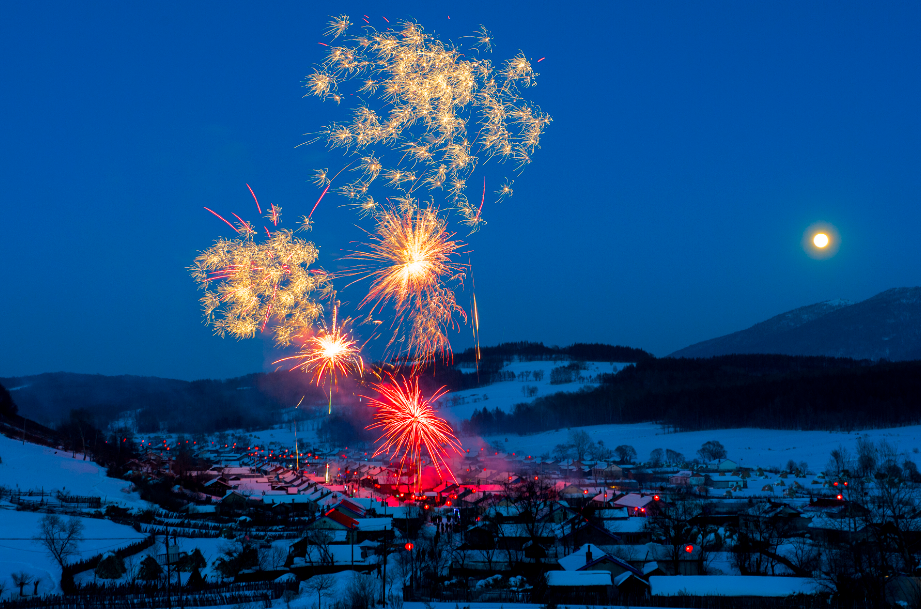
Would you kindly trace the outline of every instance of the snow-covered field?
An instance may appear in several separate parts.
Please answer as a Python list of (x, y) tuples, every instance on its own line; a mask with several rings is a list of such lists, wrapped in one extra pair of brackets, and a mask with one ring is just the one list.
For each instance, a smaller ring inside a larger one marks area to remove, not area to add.
[[(40, 520), (45, 514), (33, 512), (15, 511), (10, 503), (0, 503), (0, 582), (11, 584), (10, 574), (21, 571), (42, 579), (38, 588), (38, 594), (47, 594), (59, 590), (60, 568), (39, 543), (31, 539), (38, 534)], [(80, 518), (84, 525), (84, 540), (78, 547), (80, 558), (85, 558), (131, 544), (146, 537), (130, 527), (102, 519)], [(23, 591), (30, 595), (34, 592), (33, 585), (29, 584)], [(3, 454), (5, 465), (8, 451)], [(8, 588), (7, 597), (13, 592)], [(18, 597), (18, 587), (14, 593)]]
[(0, 485), (12, 490), (53, 492), (60, 491), (66, 494), (101, 497), (104, 502), (111, 502), (127, 507), (146, 507), (147, 503), (141, 500), (138, 494), (129, 490), (131, 486), (129, 482), (107, 477), (105, 469), (90, 460), (83, 460), (83, 455), (79, 454), (74, 457), (69, 453), (29, 443), (25, 443), (0, 435)]
[[(823, 470), (832, 449), (843, 446), (853, 451), (858, 437), (863, 436), (873, 441), (885, 439), (916, 460), (921, 460), (921, 454), (914, 456), (921, 448), (921, 426), (913, 426), (857, 432), (824, 432), (769, 430), (748, 428), (694, 432), (667, 433), (663, 428), (653, 423), (623, 425), (604, 425), (584, 427), (594, 441), (602, 440), (609, 449), (626, 443), (636, 448), (639, 461), (647, 460), (651, 451), (657, 448), (676, 450), (692, 460), (703, 443), (710, 440), (717, 440), (727, 448), (729, 458), (744, 466), (757, 467), (784, 467), (790, 459), (797, 463), (806, 462), (813, 472)], [(459, 422), (470, 417), (474, 410), (485, 408), (511, 411), (516, 404), (561, 391), (575, 391), (596, 386), (591, 382), (550, 385), (550, 371), (569, 362), (526, 361), (509, 363), (502, 369), (516, 374), (516, 380), (499, 382), (484, 387), (448, 394), (438, 406), (439, 412), (457, 428)], [(489, 443), (501, 445), (508, 452), (531, 454), (537, 456), (550, 452), (555, 445), (567, 442), (571, 429), (563, 429), (526, 436), (511, 434), (461, 438), (466, 448), (477, 448)], [(275, 442), (294, 447), (294, 433), (286, 427), (252, 433), (263, 443)], [(603, 373), (615, 372), (630, 364), (589, 362), (581, 375), (587, 378)], [(317, 441), (315, 421), (300, 425), (297, 438), (309, 445)], [(524, 387), (536, 387), (536, 394), (529, 396), (523, 392)], [(543, 379), (535, 381), (533, 375), (535, 371), (543, 372)], [(529, 380), (519, 380), (523, 372), (532, 372)]]
[[(456, 426), (462, 420), (469, 419), (474, 411), (485, 407), (491, 409), (498, 408), (509, 413), (517, 403), (532, 401), (536, 398), (560, 392), (573, 392), (585, 388), (595, 388), (598, 383), (574, 381), (566, 384), (550, 384), (550, 373), (555, 368), (566, 365), (571, 362), (533, 361), (508, 363), (502, 370), (515, 373), (516, 380), (499, 382), (480, 388), (450, 393), (437, 403), (438, 413)], [(263, 443), (277, 442), (286, 447), (294, 447), (295, 432), (286, 425), (278, 428), (247, 433)], [(586, 362), (587, 369), (580, 372), (581, 376), (589, 379), (603, 373), (617, 372), (630, 363)], [(300, 422), (298, 428), (297, 436), (299, 444), (310, 445), (318, 441), (316, 429), (323, 419)], [(534, 395), (525, 395), (522, 390), (527, 387), (536, 388)], [(519, 380), (522, 372), (532, 372), (528, 380)], [(533, 378), (533, 372), (543, 373), (543, 378), (538, 381)], [(334, 412), (336, 407), (334, 393), (333, 406)]]
[[(510, 362), (501, 370), (515, 373), (516, 380), (499, 382), (480, 388), (451, 393), (442, 400), (439, 406), (440, 414), (453, 423), (470, 418), (474, 410), (486, 407), (490, 409), (498, 408), (504, 411), (511, 411), (515, 404), (532, 401), (536, 398), (559, 392), (571, 392), (586, 388), (594, 388), (598, 383), (587, 382), (581, 383), (576, 380), (570, 383), (551, 385), (550, 374), (553, 369), (568, 364), (569, 362), (535, 361)], [(616, 372), (631, 364), (600, 362), (586, 362), (587, 369), (580, 372), (581, 376), (588, 378), (604, 373)], [(526, 387), (534, 387), (538, 391), (529, 397), (522, 391)], [(521, 373), (530, 371), (533, 375), (527, 380), (520, 380)], [(540, 381), (534, 381), (533, 374), (536, 370), (544, 374)]]
[[(652, 423), (642, 424), (589, 426), (580, 428), (588, 433), (593, 441), (603, 440), (605, 447), (612, 448), (624, 444), (634, 446), (640, 461), (648, 460), (650, 452), (656, 448), (676, 450), (690, 459), (696, 457), (696, 452), (706, 441), (717, 440), (727, 448), (727, 457), (743, 466), (768, 468), (774, 466), (783, 467), (790, 459), (798, 463), (805, 461), (812, 471), (823, 470), (832, 449), (843, 446), (853, 454), (858, 437), (864, 437), (872, 441), (886, 440), (918, 462), (921, 457), (921, 425), (849, 433), (845, 432), (769, 430), (749, 428), (668, 433), (660, 426)], [(485, 441), (500, 444), (509, 452), (539, 455), (551, 451), (555, 445), (567, 442), (571, 429), (553, 431), (523, 436), (508, 434), (478, 438), (461, 438), (466, 447), (474, 447)]]

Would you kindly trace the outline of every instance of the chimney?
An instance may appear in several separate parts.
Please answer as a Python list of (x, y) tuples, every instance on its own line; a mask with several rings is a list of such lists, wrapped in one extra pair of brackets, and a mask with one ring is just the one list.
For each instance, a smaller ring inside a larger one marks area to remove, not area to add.
[(586, 549), (586, 565), (590, 564), (592, 561), (592, 553), (590, 549)]

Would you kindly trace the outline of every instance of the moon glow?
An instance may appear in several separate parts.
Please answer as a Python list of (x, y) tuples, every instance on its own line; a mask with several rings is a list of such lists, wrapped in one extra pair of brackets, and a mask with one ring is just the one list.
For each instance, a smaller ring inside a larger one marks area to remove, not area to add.
[(805, 254), (809, 257), (816, 260), (824, 260), (829, 259), (835, 256), (840, 248), (841, 244), (841, 235), (834, 225), (826, 221), (817, 221), (809, 225), (802, 234), (801, 239), (801, 246)]

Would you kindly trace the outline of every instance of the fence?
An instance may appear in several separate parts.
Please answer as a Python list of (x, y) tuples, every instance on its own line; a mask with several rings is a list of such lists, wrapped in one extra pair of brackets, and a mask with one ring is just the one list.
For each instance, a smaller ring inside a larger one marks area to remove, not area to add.
[[(72, 576), (85, 571), (95, 568), (104, 555), (102, 553), (74, 563), (67, 564), (62, 573), (62, 590), (64, 586), (65, 574), (69, 575), (72, 582)], [(148, 536), (147, 538), (118, 549), (114, 551), (115, 555), (123, 559), (127, 557), (138, 553), (154, 545), (155, 541), (154, 536)]]
[(149, 585), (127, 584), (119, 586), (84, 586), (83, 590), (95, 588), (94, 592), (71, 595), (57, 595), (0, 602), (0, 609), (156, 609), (164, 607), (205, 607), (262, 601), (265, 607), (270, 607), (272, 601), (281, 597), (286, 590), (295, 590), (298, 583), (257, 582), (245, 584), (205, 584), (203, 588), (194, 592), (179, 593), (174, 591), (168, 595), (161, 585)]
[(100, 497), (67, 495), (59, 493), (58, 498), (61, 503), (67, 504), (76, 507), (93, 508), (98, 509), (101, 507), (102, 501)]

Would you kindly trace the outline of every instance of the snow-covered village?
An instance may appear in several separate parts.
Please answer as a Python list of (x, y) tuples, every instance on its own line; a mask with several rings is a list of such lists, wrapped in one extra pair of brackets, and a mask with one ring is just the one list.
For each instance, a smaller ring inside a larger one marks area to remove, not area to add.
[[(0, 535), (3, 539), (0, 567), (4, 608), (91, 606), (122, 607), (203, 606), (283, 603), (300, 607), (506, 606), (607, 605), (669, 607), (766, 607), (825, 606), (873, 581), (888, 603), (917, 602), (919, 581), (910, 574), (921, 532), (921, 478), (916, 467), (921, 425), (850, 433), (743, 429), (674, 432), (654, 423), (577, 427), (530, 435), (463, 437), (464, 451), (444, 463), (453, 473), (438, 472), (429, 458), (416, 468), (374, 455), (373, 444), (337, 445), (322, 440), (317, 419), (293, 420), (263, 431), (204, 434), (139, 434), (124, 415), (102, 434), (104, 448), (85, 452), (78, 434), (60, 446), (48, 443), (50, 430), (5, 422), (0, 443)], [(518, 361), (502, 367), (495, 383), (453, 396), (442, 412), (465, 416), (469, 398), (486, 395), (497, 410), (508, 410), (523, 394), (571, 391), (592, 384), (592, 375), (550, 382), (573, 362)], [(585, 373), (622, 370), (632, 364), (581, 363)]]
[(921, 119), (921, 3), (916, 0), (723, 2), (664, 0), (644, 2), (220, 1), (3, 2), (0, 23), (0, 185), (0, 261), (0, 609), (921, 609)]

